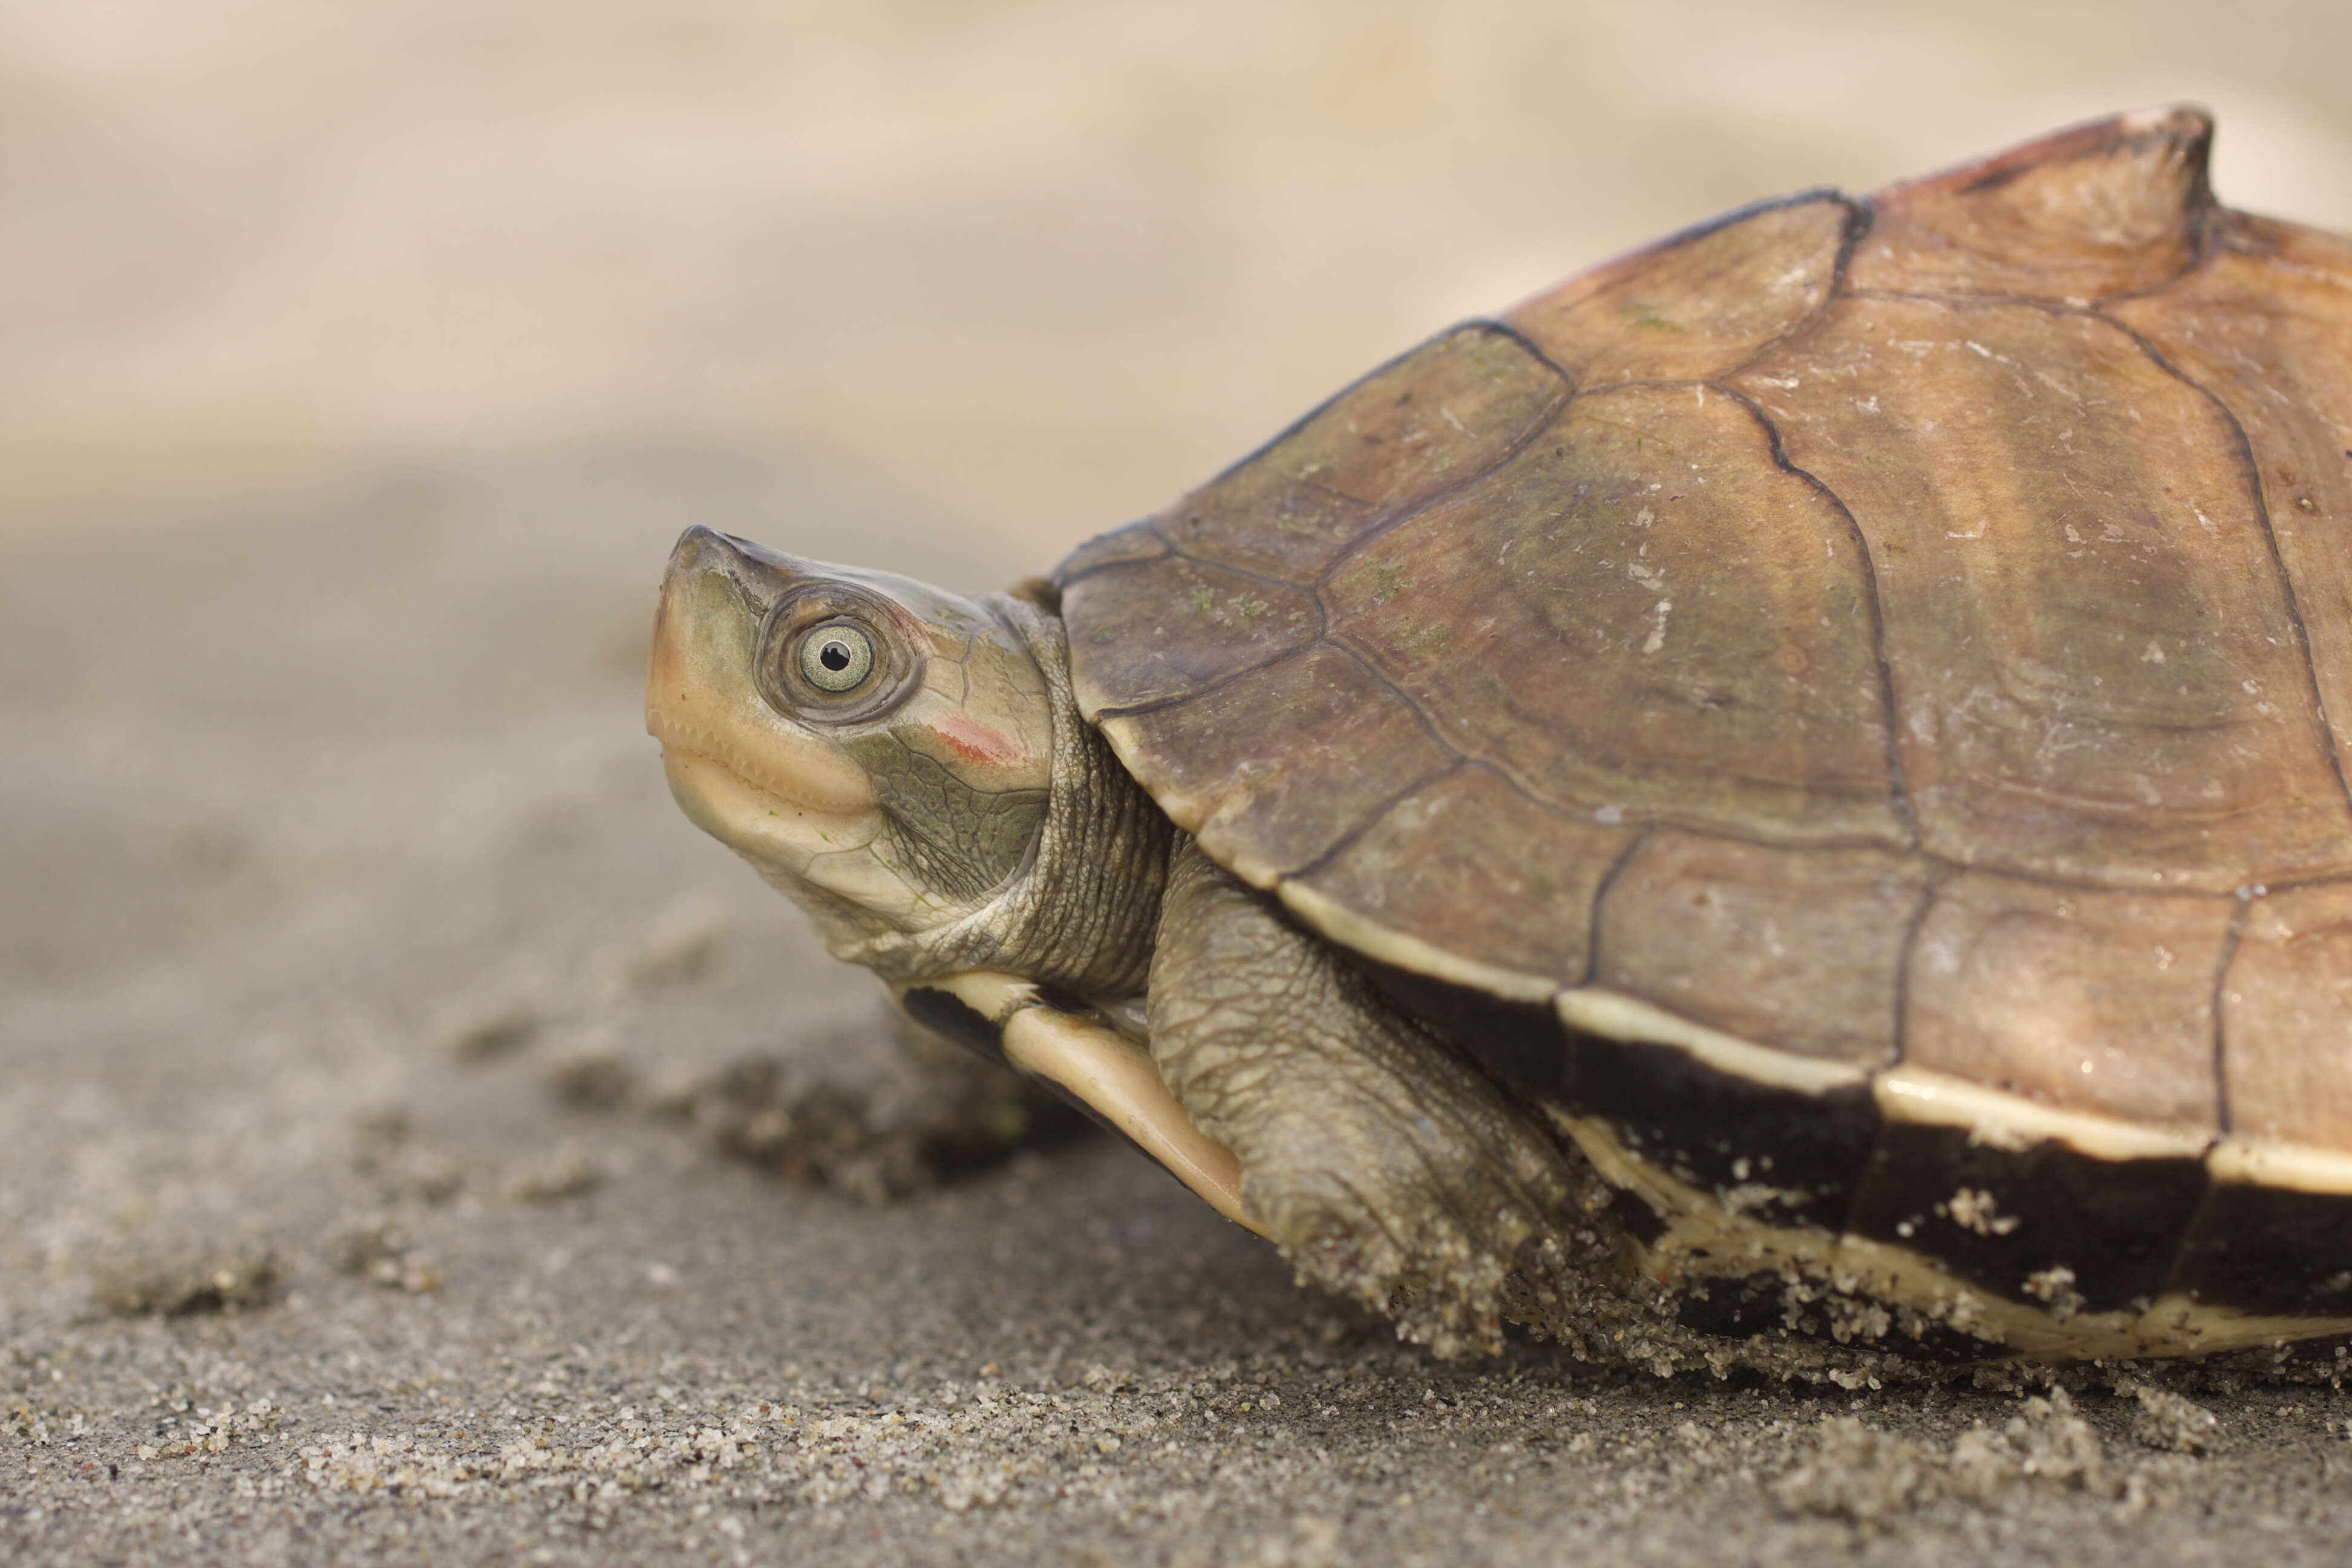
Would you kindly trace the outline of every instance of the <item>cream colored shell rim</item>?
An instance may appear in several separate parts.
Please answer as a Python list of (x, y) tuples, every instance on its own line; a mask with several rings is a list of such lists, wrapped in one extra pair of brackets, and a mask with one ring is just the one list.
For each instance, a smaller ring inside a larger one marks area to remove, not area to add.
[(1270, 889), (1299, 917), (1333, 940), (1385, 964), (1522, 1004), (1549, 1002), (1567, 1026), (1610, 1039), (1678, 1048), (1701, 1066), (1752, 1084), (1815, 1096), (1868, 1085), (1881, 1114), (1888, 1121), (1967, 1128), (1974, 1142), (2016, 1152), (2050, 1141), (2102, 1161), (2203, 1157), (2215, 1182), (2352, 1196), (2352, 1154), (2254, 1135), (2172, 1128), (2056, 1108), (2025, 1096), (1906, 1064), (1874, 1071), (1850, 1064), (1821, 1060), (1746, 1040), (1692, 1021), (1643, 999), (1601, 986), (1561, 987), (1538, 976), (1475, 963), (1381, 926), (1312, 888), (1262, 872), (1244, 879)]

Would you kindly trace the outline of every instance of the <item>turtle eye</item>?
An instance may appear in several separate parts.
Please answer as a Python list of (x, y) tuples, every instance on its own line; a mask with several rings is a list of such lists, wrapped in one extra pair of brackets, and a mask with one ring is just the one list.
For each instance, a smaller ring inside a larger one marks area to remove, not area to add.
[(801, 638), (798, 665), (802, 677), (819, 690), (835, 695), (845, 694), (858, 689), (873, 672), (877, 660), (872, 638), (863, 628), (845, 621), (831, 621), (812, 628)]
[(762, 699), (780, 714), (800, 721), (833, 725), (867, 722), (891, 710), (921, 685), (924, 662), (919, 624), (891, 601), (846, 583), (819, 582), (786, 594), (769, 608), (754, 650), (753, 680)]

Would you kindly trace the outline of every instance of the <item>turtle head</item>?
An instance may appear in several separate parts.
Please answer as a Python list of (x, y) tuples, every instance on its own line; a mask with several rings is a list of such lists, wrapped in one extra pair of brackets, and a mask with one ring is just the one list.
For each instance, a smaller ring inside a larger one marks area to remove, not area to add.
[(1031, 857), (1046, 816), (1053, 763), (1053, 700), (1030, 646), (995, 602), (966, 599), (902, 577), (808, 562), (696, 525), (680, 536), (669, 561), (655, 630), (646, 690), (648, 731), (661, 742), (668, 784), (686, 814), (814, 914), (835, 952), (849, 958), (954, 922), (982, 907)]

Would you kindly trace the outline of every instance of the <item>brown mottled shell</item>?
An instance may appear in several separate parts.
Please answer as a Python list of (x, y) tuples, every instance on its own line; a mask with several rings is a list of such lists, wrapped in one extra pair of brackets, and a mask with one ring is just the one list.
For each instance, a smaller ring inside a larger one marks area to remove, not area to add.
[(2105, 121), (1864, 199), (1817, 191), (1748, 208), (1586, 273), (1500, 316), (1458, 327), (1360, 381), (1227, 473), (1152, 518), (1085, 545), (1060, 567), (1078, 696), (1138, 777), (1216, 859), (1381, 964), (1519, 1003), (1550, 999), (1580, 1026), (1620, 998), (1658, 1016), (1866, 1085), (1897, 1068), (2208, 1147), (2231, 1131), (2352, 1154), (2352, 241), (2215, 206), (2205, 180), (2210, 120), (2181, 110)]

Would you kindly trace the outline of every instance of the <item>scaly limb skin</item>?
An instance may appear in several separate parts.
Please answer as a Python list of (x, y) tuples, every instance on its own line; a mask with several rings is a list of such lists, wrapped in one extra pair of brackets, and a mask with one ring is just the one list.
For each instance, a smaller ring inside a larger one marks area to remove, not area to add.
[(1553, 1142), (1434, 1038), (1382, 1000), (1356, 972), (1185, 841), (1171, 868), (1150, 975), (1149, 1008), (1152, 1058), (1194, 1122), (1240, 1160), (1243, 1200), (1252, 1220), (1280, 1246), (1302, 1279), (1396, 1315), (1402, 1333), (1446, 1355), (1497, 1349), (1507, 1279), (1529, 1250), (1570, 1223), (1574, 1173)]

